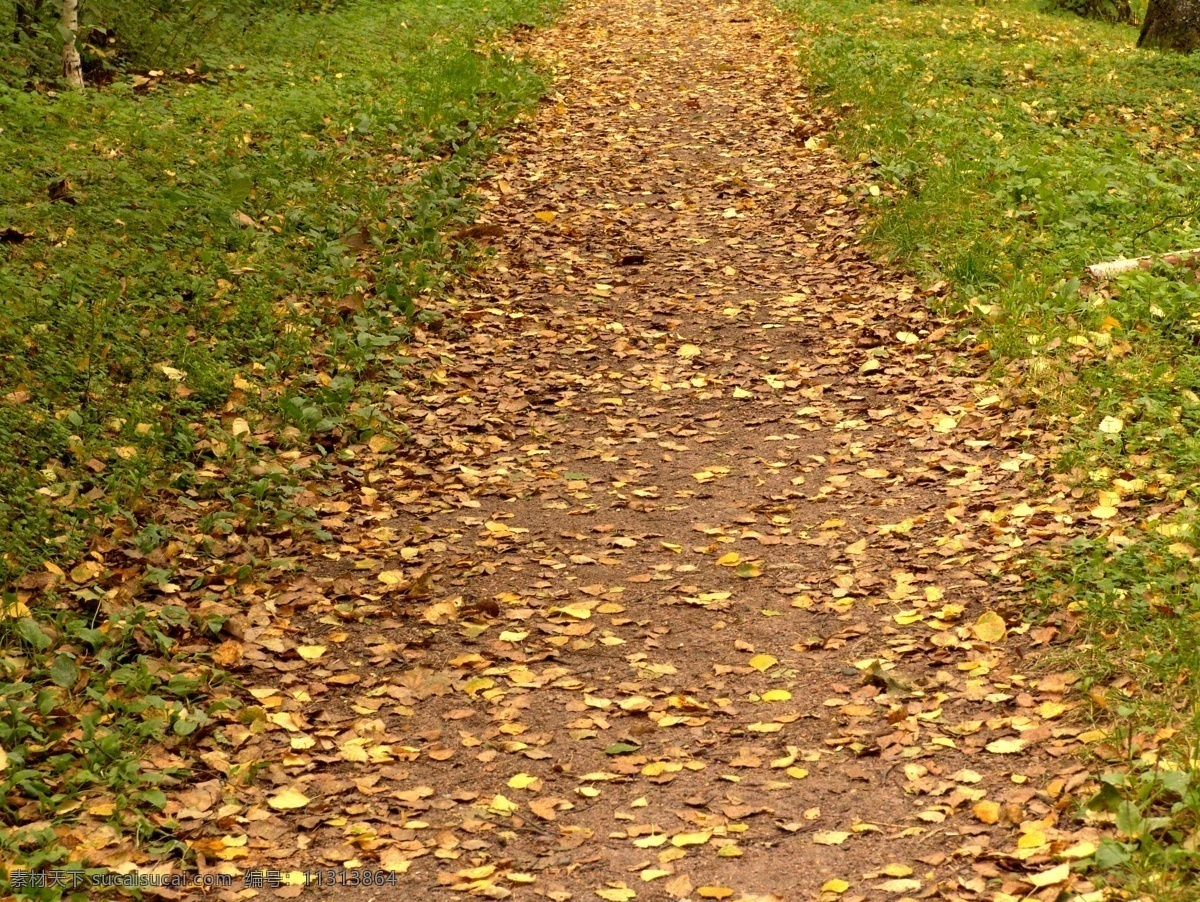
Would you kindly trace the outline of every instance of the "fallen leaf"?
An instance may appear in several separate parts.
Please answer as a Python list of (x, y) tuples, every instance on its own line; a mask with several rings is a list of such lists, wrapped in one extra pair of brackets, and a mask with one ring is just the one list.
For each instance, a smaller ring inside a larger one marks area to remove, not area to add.
[(763, 653), (753, 656), (749, 661), (749, 666), (761, 672), (765, 672), (778, 663), (778, 659), (772, 655)]
[(987, 744), (986, 748), (990, 753), (1003, 755), (1010, 754), (1015, 754), (1024, 750), (1028, 744), (1026, 740), (1018, 738), (1011, 739), (1000, 739)]
[(309, 804), (310, 799), (297, 789), (285, 789), (268, 800), (268, 805), (277, 810), (290, 810), (302, 808)]
[(819, 831), (813, 835), (813, 842), (817, 844), (826, 845), (841, 845), (852, 833), (839, 831)]
[(1034, 886), (1040, 888), (1065, 882), (1070, 877), (1070, 865), (1064, 862), (1048, 870), (1035, 874), (1029, 875), (1024, 878)]
[(972, 634), (981, 641), (992, 644), (1002, 641), (1006, 635), (1006, 626), (1002, 617), (993, 611), (988, 611), (980, 615), (972, 627)]
[(636, 892), (628, 887), (623, 883), (610, 884), (608, 888), (595, 890), (597, 896), (609, 902), (629, 902), (637, 897)]

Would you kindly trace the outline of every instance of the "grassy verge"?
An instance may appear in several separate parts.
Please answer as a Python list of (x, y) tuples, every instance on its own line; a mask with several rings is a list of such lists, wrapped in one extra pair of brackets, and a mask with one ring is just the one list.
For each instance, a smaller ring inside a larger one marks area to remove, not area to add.
[(803, 57), (817, 101), (839, 116), (834, 139), (865, 167), (861, 203), (875, 206), (871, 236), (886, 253), (918, 272), (951, 283), (955, 303), (973, 310), (978, 342), (1018, 391), (1036, 398), (1055, 447), (1031, 445), (1030, 451), (1053, 456), (1064, 483), (1095, 502), (1093, 528), (1047, 564), (1042, 595), (1078, 615), (1084, 631), (1075, 662), (1086, 674), (1081, 686), (1118, 728), (1102, 751), (1107, 776), (1093, 816), (1114, 819), (1120, 841), (1103, 846), (1096, 862), (1114, 881), (1156, 899), (1197, 898), (1195, 832), (1200, 819), (1200, 591), (1194, 538), (1200, 461), (1200, 293), (1190, 273), (1162, 270), (1134, 273), (1098, 291), (1075, 279), (1090, 263), (1200, 245), (1200, 59), (1136, 51), (1136, 30), (1042, 12), (1033, 2), (938, 3), (784, 0), (802, 28)]
[(549, 4), (541, 0), (345, 3), (327, 15), (285, 14), (262, 20), (235, 45), (209, 50), (211, 69), (130, 78), (79, 95), (0, 88), (0, 419), (0, 822), (0, 858), (34, 867), (62, 866), (72, 817), (86, 809), (165, 855), (179, 853), (168, 832), (141, 817), (164, 802), (163, 786), (187, 775), (189, 745), (235, 704), (219, 670), (183, 652), (216, 633), (232, 611), (227, 606), (171, 604), (181, 557), (213, 562), (207, 579), (235, 583), (263, 565), (293, 530), (317, 528), (304, 485), (330, 466), (342, 444), (364, 441), (384, 450), (406, 434), (380, 401), (413, 377), (402, 347), (423, 305), (472, 260), (470, 248), (450, 237), (473, 217), (462, 190), (490, 149), (488, 134), (537, 97), (542, 82), (531, 69), (493, 50), (496, 30), (536, 22)]

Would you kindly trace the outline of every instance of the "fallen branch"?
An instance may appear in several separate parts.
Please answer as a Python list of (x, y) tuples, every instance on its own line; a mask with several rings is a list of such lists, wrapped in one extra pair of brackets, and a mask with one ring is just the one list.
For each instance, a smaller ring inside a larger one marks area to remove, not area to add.
[(1149, 269), (1154, 262), (1160, 261), (1173, 266), (1185, 264), (1200, 258), (1200, 248), (1196, 249), (1182, 250), (1161, 255), (1152, 255), (1129, 259), (1122, 259), (1089, 265), (1086, 270), (1094, 278), (1100, 281), (1104, 281), (1122, 273), (1138, 269)]

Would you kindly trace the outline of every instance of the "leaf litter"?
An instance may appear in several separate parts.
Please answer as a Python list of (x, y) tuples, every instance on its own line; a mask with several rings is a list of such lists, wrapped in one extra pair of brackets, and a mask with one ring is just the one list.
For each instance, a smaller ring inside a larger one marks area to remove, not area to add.
[[(332, 542), (244, 587), (213, 658), (245, 681), (248, 703), (198, 742), (210, 779), (170, 788), (161, 819), (206, 872), (380, 868), (420, 891), (495, 898), (1046, 899), (1094, 889), (1079, 869), (1102, 835), (1075, 812), (1093, 782), (1076, 754), (1105, 735), (1070, 719), (1072, 674), (1034, 671), (1036, 652), (1071, 631), (1064, 613), (1034, 628), (1020, 606), (1029, 550), (1073, 535), (1092, 501), (1058, 494), (1035, 496), (1020, 473), (1035, 435), (1028, 410), (988, 393), (975, 352), (931, 312), (933, 290), (875, 264), (857, 242), (852, 177), (812, 134), (807, 97), (790, 55), (788, 23), (758, 2), (615, 0), (572, 8), (555, 27), (520, 38), (557, 78), (536, 116), (508, 135), (478, 196), (495, 255), (473, 281), (457, 287), (409, 348), (417, 375), (388, 401), (414, 428), (411, 444), (351, 447), (335, 478), (309, 486)], [(140, 869), (156, 865), (116, 836), (88, 837), (86, 818), (76, 839)]]

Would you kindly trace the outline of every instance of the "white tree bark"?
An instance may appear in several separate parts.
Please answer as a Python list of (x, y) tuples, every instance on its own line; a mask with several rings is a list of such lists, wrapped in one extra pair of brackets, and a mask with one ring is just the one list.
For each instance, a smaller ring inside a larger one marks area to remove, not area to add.
[(1153, 255), (1130, 259), (1122, 259), (1089, 265), (1087, 269), (1090, 275), (1098, 281), (1104, 281), (1117, 275), (1137, 269), (1150, 269), (1153, 263), (1159, 260), (1173, 266), (1184, 264), (1200, 257), (1200, 249), (1191, 249), (1178, 251), (1161, 255)]
[(84, 86), (81, 58), (76, 45), (76, 38), (78, 30), (78, 0), (62, 0), (62, 9), (60, 22), (63, 39), (63, 73), (66, 81), (73, 89), (82, 90)]

